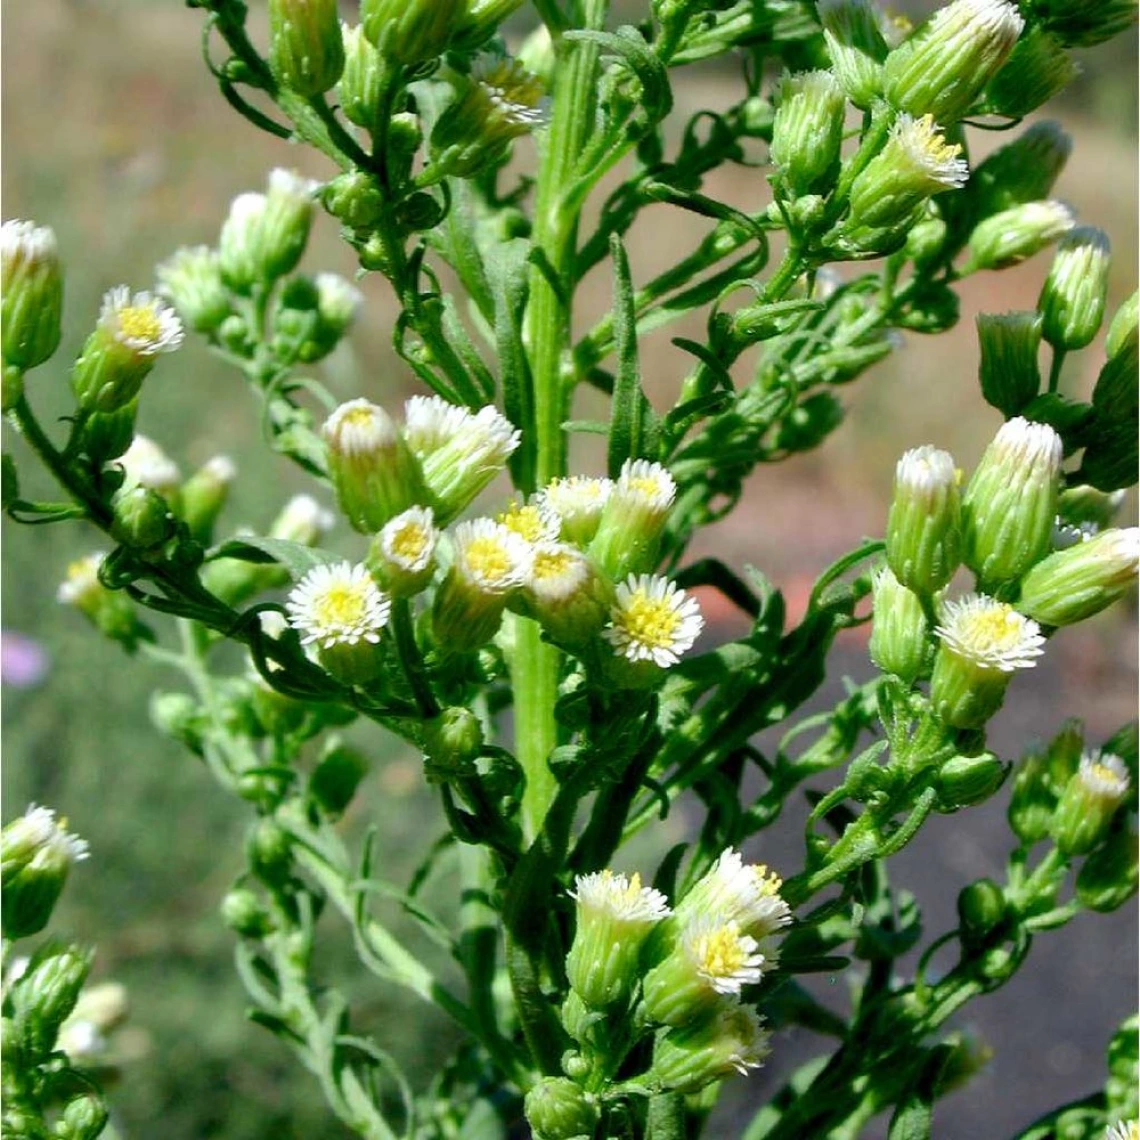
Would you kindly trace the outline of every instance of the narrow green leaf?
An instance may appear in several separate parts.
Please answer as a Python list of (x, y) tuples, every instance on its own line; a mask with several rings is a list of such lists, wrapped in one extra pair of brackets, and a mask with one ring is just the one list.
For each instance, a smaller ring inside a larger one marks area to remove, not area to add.
[(301, 577), (317, 566), (333, 561), (333, 556), (324, 551), (288, 541), (252, 535), (226, 541), (207, 552), (206, 561), (224, 558), (229, 558), (261, 564), (276, 563), (286, 567), (295, 578)]

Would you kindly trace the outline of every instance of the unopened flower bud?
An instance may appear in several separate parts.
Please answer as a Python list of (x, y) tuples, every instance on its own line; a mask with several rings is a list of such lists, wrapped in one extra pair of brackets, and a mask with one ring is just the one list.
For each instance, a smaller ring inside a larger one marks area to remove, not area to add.
[(1008, 818), (1012, 829), (1024, 846), (1031, 846), (1046, 837), (1057, 800), (1049, 773), (1049, 763), (1047, 757), (1039, 753), (1029, 753), (1015, 769), (1008, 812)]
[[(11, 990), (10, 998), (13, 1009), (13, 1016), (25, 1055), (42, 1061), (53, 1050), (61, 1026), (73, 1009), (90, 968), (92, 953), (77, 946), (49, 943), (38, 950)], [(5, 936), (12, 937), (6, 929)]]
[(625, 461), (604, 506), (596, 534), (589, 547), (590, 555), (604, 572), (616, 580), (630, 574), (650, 571), (656, 566), (658, 545), (675, 498), (676, 486), (672, 476), (661, 464), (639, 459)]
[(843, 91), (830, 71), (812, 71), (785, 76), (781, 83), (769, 155), (778, 175), (777, 187), (784, 188), (794, 198), (831, 189), (837, 175), (844, 125), (845, 101)]
[(94, 412), (87, 417), (82, 426), (82, 449), (92, 461), (101, 464), (121, 457), (129, 448), (135, 436), (134, 429), (138, 412), (137, 399), (112, 412)]
[(968, 177), (968, 167), (958, 144), (950, 144), (939, 131), (930, 114), (918, 119), (904, 113), (896, 121), (883, 148), (855, 178), (850, 191), (850, 213), (838, 231), (839, 241), (846, 247), (861, 251), (889, 251), (901, 245), (919, 207), (935, 193), (964, 186)]
[(374, 533), (410, 507), (425, 500), (427, 494), (418, 464), (393, 422), (383, 409), (362, 398), (340, 405), (330, 416), (321, 431), (328, 448), (328, 465), (340, 507), (353, 527), (363, 533)]
[(957, 474), (951, 454), (927, 445), (904, 452), (896, 467), (894, 495), (888, 517), (886, 542), (888, 563), (899, 582), (921, 596), (930, 596), (949, 582), (959, 564), (961, 555), (960, 507)]
[(1037, 312), (1012, 312), (1004, 314), (979, 314), (976, 319), (980, 353), (979, 378), (983, 394), (988, 403), (1008, 417), (1017, 416), (1037, 394), (1040, 387), (1040, 376), (1037, 359), (1042, 333), (1042, 317)]
[(3, 935), (7, 940), (26, 937), (43, 929), (60, 894), (72, 864), (88, 857), (87, 843), (66, 830), (66, 820), (56, 820), (54, 811), (32, 804), (23, 815), (5, 826), (0, 834), (0, 875)]
[(430, 508), (411, 507), (386, 523), (371, 543), (367, 559), (368, 568), (378, 583), (394, 597), (411, 597), (425, 589), (430, 583), (436, 568), (435, 554), (439, 537)]
[(108, 1121), (108, 1111), (101, 1098), (96, 1093), (82, 1093), (68, 1101), (64, 1107), (55, 1128), (55, 1136), (60, 1140), (93, 1140), (101, 1134)]
[(336, 0), (268, 0), (270, 37), (269, 64), (275, 78), (280, 85), (305, 98), (321, 94), (334, 86), (341, 75), (345, 61)]
[(963, 538), (963, 560), (979, 577), (985, 587), (1018, 579), (1047, 552), (1057, 509), (1062, 442), (1055, 430), (1048, 425), (1033, 423), (1019, 417), (1006, 422), (986, 449), (962, 498)]
[(867, 110), (882, 88), (882, 64), (889, 50), (880, 27), (878, 15), (868, 0), (820, 0), (818, 13), (824, 29), (824, 37), (833, 70), (847, 98), (857, 107)]
[(1135, 342), (1138, 334), (1138, 311), (1140, 311), (1140, 290), (1132, 294), (1119, 308), (1113, 317), (1106, 336), (1105, 351), (1109, 360), (1114, 359), (1119, 356), (1129, 342)]
[(367, 37), (378, 49), (383, 57), (410, 68), (434, 60), (445, 51), (451, 39), (461, 28), (467, 0), (362, 0), (360, 7), (361, 24)]
[[(323, 356), (339, 342), (353, 325), (363, 304), (363, 296), (360, 291), (341, 276), (331, 273), (318, 273), (315, 279), (317, 294), (317, 310), (318, 320), (315, 338), (319, 355)], [(318, 359), (315, 355), (306, 359)]]
[(166, 500), (156, 492), (144, 486), (134, 486), (117, 492), (111, 502), (113, 515), (111, 532), (114, 538), (126, 545), (145, 551), (157, 547), (173, 535), (175, 527), (175, 519)]
[(1033, 124), (1017, 138), (991, 153), (972, 172), (966, 195), (978, 218), (989, 216), (1022, 204), (1043, 200), (1048, 197), (1072, 150), (1072, 140), (1056, 122), (1047, 120)]
[(270, 928), (270, 917), (261, 901), (253, 891), (247, 888), (235, 888), (225, 895), (221, 904), (221, 917), (226, 926), (243, 937), (258, 938), (264, 935)]
[(991, 81), (985, 92), (986, 107), (996, 113), (1016, 117), (1027, 115), (1064, 90), (1079, 74), (1080, 69), (1065, 50), (1059, 38), (1037, 25), (1028, 30), (1020, 39), (1004, 65)]
[(461, 522), (451, 534), (454, 562), (436, 593), (432, 613), (432, 629), (437, 646), (444, 653), (472, 652), (489, 642), (499, 628), (509, 594), (522, 586), (530, 571), (533, 554), (529, 543), (500, 523), (483, 518)]
[(670, 913), (666, 898), (654, 889), (642, 887), (639, 874), (629, 877), (606, 870), (577, 878), (573, 896), (576, 901), (576, 933), (566, 964), (568, 981), (587, 1007), (602, 1009), (628, 998), (639, 978), (638, 956), (643, 944), (656, 925)]
[(236, 465), (228, 456), (216, 456), (205, 463), (182, 485), (180, 515), (194, 538), (203, 543), (209, 543), (214, 525), (228, 498), (230, 486), (237, 475)]
[(983, 269), (1001, 269), (1020, 262), (1042, 250), (1073, 227), (1074, 222), (1071, 210), (1060, 202), (1048, 200), (1019, 205), (985, 218), (974, 227), (968, 242), (968, 258), (962, 270), (963, 275)]
[(384, 79), (382, 58), (376, 48), (367, 38), (361, 25), (351, 26), (342, 22), (341, 27), (344, 56), (344, 65), (337, 89), (337, 93), (342, 112), (349, 121), (367, 130), (373, 129), (377, 124)]
[(1094, 4), (1079, 0), (1046, 0), (1033, 10), (1050, 31), (1054, 32), (1068, 45), (1086, 47), (1102, 43), (1125, 31), (1135, 23), (1137, 18), (1137, 0), (1101, 0)]
[(271, 537), (311, 547), (318, 545), (320, 541), (333, 527), (335, 520), (333, 514), (310, 496), (302, 494), (291, 498), (271, 525), (269, 533)]
[(980, 728), (997, 712), (1003, 702), (1006, 689), (1014, 671), (1034, 667), (1044, 642), (1036, 623), (1004, 604), (982, 595), (968, 595), (963, 600), (946, 602), (935, 632), (940, 641), (931, 678), (930, 699), (937, 714), (947, 724), (956, 728)]
[(455, 76), (457, 95), (437, 121), (430, 138), (433, 165), (450, 176), (469, 178), (506, 160), (512, 140), (530, 133), (547, 122), (544, 104), (545, 91), (540, 81), (514, 59), (487, 58), (476, 61), (469, 76)]
[(962, 756), (952, 757), (939, 768), (934, 784), (937, 792), (936, 810), (947, 813), (983, 802), (994, 794), (1005, 780), (1009, 768), (993, 754), (988, 752), (973, 756)]
[(326, 184), (322, 192), (322, 200), (327, 211), (351, 229), (372, 229), (389, 207), (376, 177), (357, 170), (338, 175)]
[(749, 1070), (760, 1067), (770, 1051), (770, 1035), (755, 1012), (749, 1007), (737, 1005), (722, 1008), (711, 1016), (681, 1028), (674, 1029), (660, 1037), (655, 1044), (651, 1073), (666, 1088), (691, 1095), (735, 1073), (746, 1076)]
[(131, 403), (140, 391), (143, 381), (154, 367), (157, 355), (177, 350), (183, 339), (182, 325), (174, 310), (146, 291), (133, 294), (126, 285), (115, 287), (105, 294), (96, 328), (89, 336), (73, 369), (71, 378), (72, 388), (81, 411), (113, 412)]
[(223, 283), (218, 252), (203, 245), (195, 247), (178, 249), (170, 258), (158, 265), (156, 275), (159, 284), (158, 293), (171, 302), (184, 322), (197, 332), (213, 333), (232, 312), (230, 297)]
[(554, 642), (571, 647), (584, 645), (596, 638), (606, 624), (615, 597), (612, 583), (600, 574), (591, 559), (576, 548), (565, 543), (541, 542), (535, 545), (531, 568), (521, 593), (523, 612), (536, 619)]
[(315, 644), (319, 662), (335, 677), (348, 685), (364, 685), (376, 679), (383, 665), (378, 646), (390, 613), (390, 599), (375, 585), (365, 566), (342, 563), (320, 565), (308, 573), (290, 593), (286, 604), (290, 625), (300, 633), (302, 645)]
[(1140, 565), (1140, 528), (1108, 529), (1069, 548), (1055, 552), (1034, 565), (1022, 580), (1018, 607), (1043, 625), (1060, 626), (1082, 621), (1106, 608), (1122, 596), (1135, 583)]
[(999, 70), (1017, 42), (1025, 22), (1014, 5), (1001, 0), (958, 0), (937, 11), (926, 23), (888, 55), (884, 64), (884, 95), (893, 106), (912, 115), (931, 115), (944, 126), (952, 125), (968, 113), (979, 93)]
[(21, 370), (34, 368), (52, 356), (60, 342), (63, 280), (55, 234), (49, 227), (38, 227), (32, 221), (5, 221), (0, 229), (0, 282), (2, 286), (2, 312), (0, 316), (1, 354), (5, 365)]
[(269, 175), (265, 209), (262, 220), (260, 263), (261, 276), (271, 281), (283, 276), (295, 269), (307, 243), (313, 215), (314, 196), (320, 186), (318, 182), (305, 178), (290, 170), (275, 168)]
[(931, 654), (928, 623), (922, 603), (918, 596), (900, 584), (889, 567), (883, 567), (872, 578), (874, 614), (869, 650), (872, 659), (882, 671), (896, 675), (906, 682), (912, 682), (925, 671)]
[(1115, 826), (1105, 840), (1088, 855), (1081, 867), (1076, 880), (1076, 895), (1081, 904), (1094, 911), (1106, 913), (1116, 910), (1136, 894), (1140, 875), (1138, 871), (1138, 835), (1127, 826)]
[(424, 722), (422, 729), (422, 748), (429, 779), (444, 780), (457, 776), (466, 776), (473, 773), (475, 763), (482, 753), (485, 741), (482, 724), (476, 714), (463, 706), (452, 706), (443, 710), (437, 717)]
[(1050, 831), (1061, 852), (1070, 857), (1089, 853), (1106, 837), (1113, 816), (1128, 795), (1131, 782), (1127, 767), (1119, 757), (1107, 752), (1090, 752), (1083, 756), (1077, 771), (1065, 787), (1053, 817)]
[(1038, 302), (1038, 308), (1043, 315), (1043, 338), (1056, 349), (1073, 350), (1087, 346), (1095, 337), (1103, 318), (1107, 293), (1110, 252), (1108, 237), (1096, 227), (1081, 226), (1070, 230), (1059, 242)]
[(596, 1098), (573, 1081), (563, 1077), (543, 1077), (532, 1086), (525, 1098), (524, 1109), (527, 1120), (533, 1131), (535, 1140), (573, 1140), (593, 1136), (600, 1114)]
[(178, 692), (154, 692), (149, 703), (150, 719), (157, 729), (165, 735), (184, 744), (195, 751), (200, 751), (202, 744), (203, 717), (199, 705), (189, 694)]
[(1006, 914), (1007, 908), (1005, 896), (1001, 888), (989, 878), (983, 878), (971, 883), (958, 894), (957, 906), (962, 942), (969, 948), (977, 948), (985, 945), (991, 935), (1001, 924)]

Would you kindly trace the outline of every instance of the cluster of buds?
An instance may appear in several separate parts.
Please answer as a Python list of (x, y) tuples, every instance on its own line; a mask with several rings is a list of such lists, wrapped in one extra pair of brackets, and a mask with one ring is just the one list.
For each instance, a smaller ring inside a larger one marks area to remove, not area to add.
[(588, 1092), (591, 1074), (614, 1072), (637, 1042), (653, 1036), (653, 1064), (639, 1083), (689, 1094), (759, 1066), (769, 1051), (769, 1035), (752, 1007), (741, 1000), (745, 987), (756, 986), (777, 964), (776, 936), (792, 920), (789, 907), (780, 895), (781, 881), (764, 866), (746, 865), (738, 852), (728, 848), (673, 909), (660, 891), (642, 886), (640, 878), (605, 871), (578, 877), (575, 888), (576, 930), (566, 963), (570, 991), (562, 1010), (563, 1024), (578, 1047), (564, 1059), (565, 1077), (527, 1098), (527, 1115), (537, 1135), (557, 1140), (580, 1134), (560, 1127), (557, 1115), (546, 1110), (557, 1099), (576, 1108), (575, 1126), (591, 1114), (596, 1124), (599, 1109)]
[[(1140, 530), (1108, 528), (1067, 549), (1051, 550), (1060, 504), (1061, 440), (1053, 428), (1015, 417), (1000, 428), (963, 492), (959, 490), (960, 476), (949, 453), (927, 446), (909, 451), (899, 460), (886, 540), (887, 566), (874, 577), (875, 622), (870, 650), (878, 666), (910, 683), (929, 676), (933, 710), (949, 727), (980, 729), (1000, 707), (1012, 674), (1034, 665), (1046, 641), (1041, 629), (1074, 623), (1101, 611), (1121, 596), (1136, 578), (1140, 553)], [(975, 574), (980, 591), (955, 600), (944, 597), (945, 588), (962, 563)]]
[[(377, 675), (385, 651), (380, 634), (388, 620), (390, 599), (410, 599), (434, 588), (430, 607), (432, 639), (442, 656), (474, 652), (495, 638), (507, 609), (538, 622), (550, 640), (602, 668), (612, 682), (628, 688), (652, 684), (692, 646), (704, 625), (696, 601), (673, 583), (651, 573), (675, 493), (673, 479), (661, 465), (643, 460), (628, 460), (616, 481), (578, 476), (553, 481), (529, 500), (514, 500), (495, 517), (475, 517), (448, 526), (503, 469), (519, 441), (518, 431), (491, 405), (473, 412), (435, 397), (414, 397), (407, 402), (402, 426), (366, 399), (353, 400), (335, 409), (323, 428), (329, 468), (340, 507), (356, 530), (373, 536), (365, 563), (313, 570), (289, 596), (292, 621), (329, 670), (357, 684)], [(335, 660), (342, 647), (362, 661), (351, 667)]]

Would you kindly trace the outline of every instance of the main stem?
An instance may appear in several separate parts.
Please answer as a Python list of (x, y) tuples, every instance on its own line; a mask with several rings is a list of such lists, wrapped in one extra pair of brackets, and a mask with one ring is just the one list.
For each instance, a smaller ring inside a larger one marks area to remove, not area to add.
[[(577, 206), (568, 206), (563, 197), (592, 128), (598, 48), (590, 43), (560, 44), (563, 61), (556, 82), (550, 130), (538, 177), (534, 246), (545, 263), (546, 273), (536, 267), (531, 273), (526, 332), (533, 387), (536, 440), (536, 482), (540, 487), (566, 471), (566, 451), (563, 427), (570, 384), (567, 375), (571, 344), (571, 315), (578, 216)], [(538, 834), (557, 787), (547, 759), (558, 741), (554, 712), (559, 670), (559, 651), (541, 640), (538, 624), (525, 618), (517, 623), (514, 675), (516, 751), (527, 780), (521, 807), (524, 838), (530, 843)], [(608, 0), (582, 0), (584, 27), (595, 30), (603, 26)]]

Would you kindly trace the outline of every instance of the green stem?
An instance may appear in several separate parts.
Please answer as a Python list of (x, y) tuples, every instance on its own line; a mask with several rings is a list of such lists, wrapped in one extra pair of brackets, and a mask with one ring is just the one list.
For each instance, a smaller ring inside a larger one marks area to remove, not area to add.
[(392, 605), (392, 628), (398, 653), (421, 715), (426, 719), (436, 716), (439, 710), (415, 636), (410, 603), (407, 598), (396, 598)]
[[(591, 43), (575, 43), (556, 83), (550, 132), (538, 179), (534, 244), (554, 280), (536, 268), (532, 271), (526, 320), (535, 413), (536, 482), (540, 487), (564, 472), (566, 463), (564, 428), (570, 386), (564, 373), (569, 361), (571, 342), (570, 299), (574, 289), (573, 272), (579, 212), (565, 204), (562, 193), (569, 184), (592, 127), (599, 48)], [(539, 626), (526, 618), (517, 622), (514, 685), (517, 754), (527, 780), (521, 808), (523, 833), (529, 843), (537, 836), (557, 787), (546, 761), (558, 741), (554, 710), (560, 662), (558, 650), (541, 640)], [(602, 28), (608, 0), (584, 0), (585, 27)]]
[(1053, 394), (1058, 392), (1063, 365), (1066, 357), (1066, 350), (1062, 348), (1054, 348), (1052, 356), (1048, 384), (1048, 393)]

